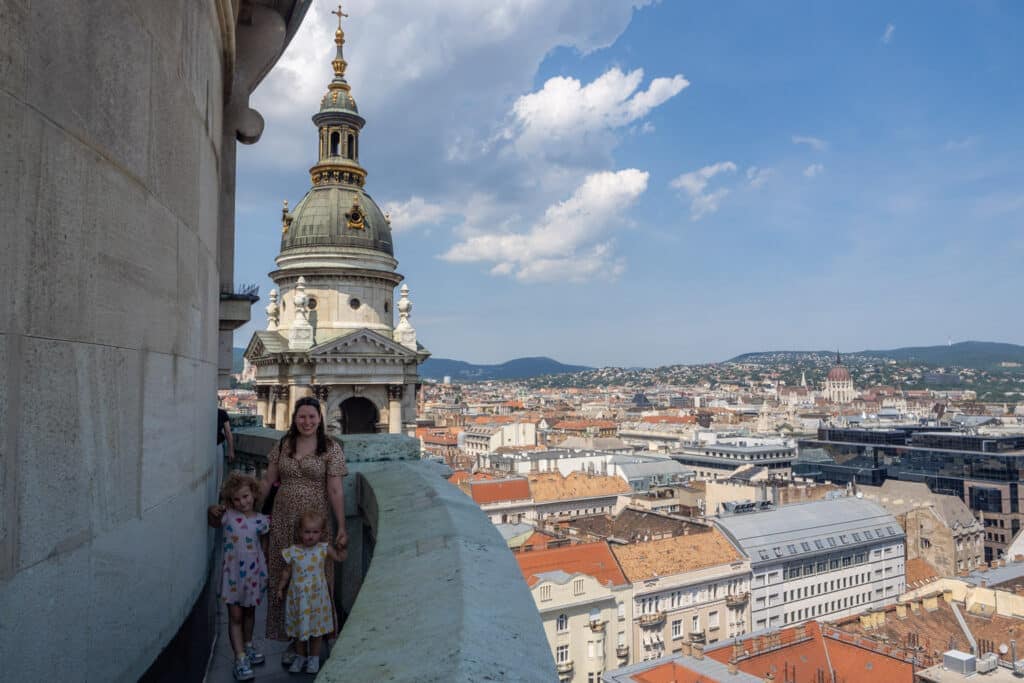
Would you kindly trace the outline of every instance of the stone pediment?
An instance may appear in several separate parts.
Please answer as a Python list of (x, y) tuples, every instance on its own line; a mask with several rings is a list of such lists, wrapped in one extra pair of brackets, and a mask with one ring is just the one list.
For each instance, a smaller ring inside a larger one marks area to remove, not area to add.
[(288, 342), (283, 336), (276, 332), (272, 331), (257, 331), (253, 335), (243, 355), (248, 360), (252, 362), (260, 358), (287, 350), (288, 346)]
[(335, 357), (339, 356), (360, 357), (386, 357), (398, 360), (405, 360), (416, 361), (417, 353), (379, 333), (368, 329), (362, 329), (328, 341), (318, 345), (308, 350), (309, 357)]

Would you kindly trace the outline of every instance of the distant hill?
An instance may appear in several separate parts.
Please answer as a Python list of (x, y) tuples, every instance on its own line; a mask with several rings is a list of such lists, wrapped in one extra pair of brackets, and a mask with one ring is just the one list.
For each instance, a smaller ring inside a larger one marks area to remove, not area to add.
[[(845, 357), (854, 356), (891, 359), (901, 362), (917, 362), (928, 365), (953, 366), (984, 369), (994, 367), (1004, 361), (1024, 363), (1024, 346), (1009, 343), (969, 341), (947, 345), (923, 347), (909, 347), (886, 350), (867, 350), (841, 354)], [(774, 358), (792, 358), (834, 354), (834, 351), (778, 351), (745, 353), (730, 360), (730, 362), (749, 362)]]
[[(593, 369), (587, 366), (567, 365), (546, 357), (518, 358), (498, 365), (478, 365), (456, 360), (437, 358), (429, 358), (420, 368), (420, 376), (424, 378), (442, 380), (444, 376), (449, 376), (456, 381), (481, 381), (503, 379), (523, 379), (548, 375), (578, 372)], [(243, 354), (245, 349), (235, 347), (233, 351), (233, 373), (241, 372), (243, 365)]]
[(455, 381), (475, 381), (521, 379), (557, 374), (579, 372), (593, 369), (585, 366), (567, 365), (546, 357), (518, 358), (498, 365), (478, 365), (456, 360), (439, 358), (430, 358), (420, 366), (420, 375), (425, 378), (440, 380), (447, 375)]

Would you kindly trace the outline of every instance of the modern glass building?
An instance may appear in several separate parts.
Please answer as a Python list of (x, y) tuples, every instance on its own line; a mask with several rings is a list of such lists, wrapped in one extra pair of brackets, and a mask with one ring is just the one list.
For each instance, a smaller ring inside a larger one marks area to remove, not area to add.
[(1024, 468), (1024, 434), (991, 436), (953, 432), (950, 428), (902, 426), (882, 429), (824, 427), (819, 429), (817, 438), (801, 440), (798, 447), (801, 455), (793, 465), (794, 475), (841, 484), (851, 483), (878, 486), (887, 479), (923, 482), (934, 492), (959, 496), (986, 526), (985, 561), (999, 558), (1022, 525), (1020, 486)]

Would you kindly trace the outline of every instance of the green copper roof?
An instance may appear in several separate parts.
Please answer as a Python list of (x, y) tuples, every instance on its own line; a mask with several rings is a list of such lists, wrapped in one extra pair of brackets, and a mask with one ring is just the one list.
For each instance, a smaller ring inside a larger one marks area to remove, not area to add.
[[(308, 247), (351, 247), (373, 249), (394, 256), (390, 225), (372, 198), (362, 190), (353, 186), (332, 184), (312, 187), (290, 214), (292, 219), (287, 231), (282, 235), (281, 250)], [(358, 206), (353, 205), (358, 196)]]

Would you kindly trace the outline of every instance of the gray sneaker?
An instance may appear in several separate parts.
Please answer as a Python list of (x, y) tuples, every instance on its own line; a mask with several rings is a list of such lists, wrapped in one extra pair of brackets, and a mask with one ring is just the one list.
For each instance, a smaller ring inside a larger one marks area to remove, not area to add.
[(265, 663), (265, 657), (263, 653), (257, 650), (254, 643), (249, 643), (245, 645), (246, 655), (251, 665), (260, 665)]
[(304, 667), (306, 658), (302, 656), (296, 655), (294, 659), (288, 669), (290, 673), (301, 673)]
[(314, 674), (318, 673), (320, 666), (319, 656), (311, 656), (307, 658), (305, 667), (305, 671), (308, 673)]
[(251, 668), (248, 657), (244, 656), (236, 660), (233, 672), (234, 678), (238, 681), (246, 681), (254, 679), (255, 675)]

